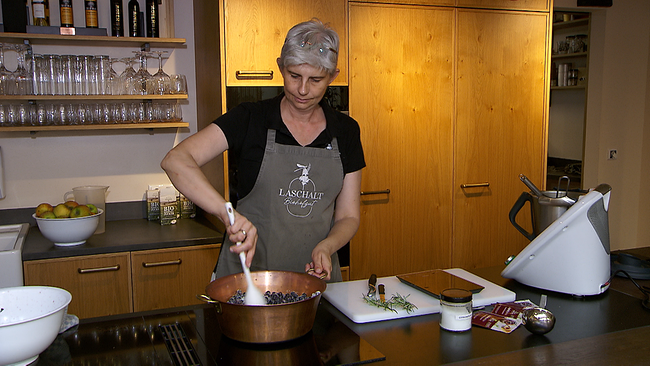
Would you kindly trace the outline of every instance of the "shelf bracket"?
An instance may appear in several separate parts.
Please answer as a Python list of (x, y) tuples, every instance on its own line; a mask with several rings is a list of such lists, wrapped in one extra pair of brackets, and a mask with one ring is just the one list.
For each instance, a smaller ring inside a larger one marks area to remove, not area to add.
[(150, 43), (146, 42), (148, 43), (145, 43), (141, 46), (140, 50), (145, 52), (149, 52), (150, 50)]

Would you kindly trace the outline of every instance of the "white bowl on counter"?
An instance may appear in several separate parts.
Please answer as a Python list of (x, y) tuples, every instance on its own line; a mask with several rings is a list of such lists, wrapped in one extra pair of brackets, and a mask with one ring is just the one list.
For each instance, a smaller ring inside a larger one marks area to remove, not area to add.
[(62, 322), (72, 297), (68, 291), (60, 288), (44, 286), (21, 286), (17, 287), (0, 288), (0, 349), (0, 365), (26, 365), (32, 363), (55, 339), (61, 327)]
[(98, 209), (98, 213), (90, 216), (71, 218), (40, 218), (33, 214), (32, 216), (36, 221), (40, 231), (44, 237), (48, 239), (58, 246), (71, 246), (84, 244), (88, 238), (93, 235), (97, 228), (99, 223), (99, 219), (104, 210)]

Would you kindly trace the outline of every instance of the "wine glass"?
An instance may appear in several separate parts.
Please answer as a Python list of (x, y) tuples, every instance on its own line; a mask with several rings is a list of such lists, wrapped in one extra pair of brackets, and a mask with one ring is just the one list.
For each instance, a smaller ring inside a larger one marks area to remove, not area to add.
[(125, 69), (120, 75), (118, 92), (121, 94), (131, 94), (130, 92), (131, 86), (130, 88), (131, 79), (135, 76), (136, 72), (133, 66), (136, 60), (136, 59), (132, 57), (123, 58), (119, 60), (127, 65)]
[(143, 95), (147, 94), (147, 86), (152, 76), (147, 69), (147, 60), (148, 52), (138, 51), (134, 51), (135, 55), (139, 57), (140, 61), (140, 68), (132, 78), (131, 87), (131, 94), (139, 95)]
[(170, 76), (163, 71), (162, 64), (163, 54), (168, 53), (168, 51), (154, 51), (152, 52), (158, 55), (159, 66), (158, 70), (152, 77), (150, 81), (150, 86), (148, 89), (148, 94), (158, 94), (156, 95), (171, 94), (171, 80)]
[(7, 69), (4, 65), (4, 51), (6, 46), (0, 43), (0, 95), (9, 95), (13, 94), (13, 76), (12, 72)]
[(14, 47), (17, 53), (17, 69), (13, 72), (14, 84), (14, 88), (15, 94), (20, 95), (27, 95), (33, 93), (32, 82), (31, 76), (25, 66), (25, 54), (29, 46), (27, 45), (15, 45)]
[(121, 62), (121, 59), (111, 58), (109, 60), (109, 66), (107, 82), (107, 94), (114, 95), (121, 95), (120, 84), (120, 76), (114, 69), (113, 65), (117, 62)]

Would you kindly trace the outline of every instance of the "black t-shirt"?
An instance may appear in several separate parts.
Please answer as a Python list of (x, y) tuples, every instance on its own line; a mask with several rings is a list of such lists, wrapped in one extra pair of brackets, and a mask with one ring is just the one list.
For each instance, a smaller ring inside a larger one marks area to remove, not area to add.
[[(261, 165), (264, 154), (268, 129), (276, 129), (276, 142), (285, 145), (299, 145), (282, 120), (280, 110), (280, 102), (285, 95), (282, 94), (274, 98), (256, 102), (246, 102), (237, 106), (218, 118), (213, 123), (218, 125), (225, 134), (229, 147), (229, 159), (231, 183), (231, 200), (242, 198), (251, 191), (256, 181)], [(326, 148), (336, 136), (339, 147), (344, 174), (357, 171), (365, 167), (365, 161), (360, 138), (360, 129), (358, 123), (350, 117), (331, 108), (325, 100), (321, 100), (320, 105), (324, 112), (326, 120), (326, 128), (308, 147)]]

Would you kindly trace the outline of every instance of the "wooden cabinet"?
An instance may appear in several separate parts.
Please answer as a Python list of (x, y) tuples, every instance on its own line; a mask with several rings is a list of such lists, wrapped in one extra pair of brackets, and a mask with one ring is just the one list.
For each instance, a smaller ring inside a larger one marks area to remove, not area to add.
[(24, 263), (25, 285), (43, 285), (64, 288), (72, 294), (72, 300), (67, 311), (81, 318), (94, 317), (196, 304), (200, 303), (195, 295), (204, 293), (205, 286), (210, 282), (210, 276), (218, 257), (220, 244), (121, 253), (28, 261)]
[(140, 311), (175, 307), (201, 303), (195, 296), (205, 292), (205, 288), (210, 281), (210, 276), (217, 260), (219, 251), (218, 245), (211, 245), (186, 248), (176, 248), (131, 252), (133, 291), (133, 311)]
[(524, 188), (518, 178), (520, 172), (539, 182), (544, 173), (547, 106), (547, 54), (549, 14), (544, 12), (512, 12), (455, 8), (364, 4), (350, 3), (350, 114), (360, 123), (367, 164), (362, 183), (363, 193), (390, 192), (362, 195), (362, 219), (360, 229), (351, 242), (350, 279), (367, 278), (370, 274), (387, 275), (437, 268), (461, 267), (470, 268), (501, 264), (510, 254), (516, 254), (528, 243), (509, 223), (508, 212)]
[(550, 8), (550, 0), (457, 0), (457, 6), (462, 7), (485, 8), (496, 9), (519, 10), (528, 10), (549, 12)]
[(25, 285), (40, 285), (64, 288), (72, 294), (72, 300), (68, 308), (68, 313), (73, 314), (81, 318), (85, 318), (133, 312), (130, 269), (131, 259), (129, 253), (119, 253), (55, 259), (37, 260), (24, 262), (24, 273)]
[(283, 81), (276, 61), (279, 56), (286, 35), (289, 29), (296, 24), (316, 17), (325, 23), (329, 23), (337, 32), (340, 38), (340, 44), (338, 57), (340, 73), (332, 85), (348, 85), (347, 63), (348, 53), (347, 38), (347, 0), (314, 0), (310, 1), (292, 0), (273, 1), (261, 0), (220, 0), (221, 17), (223, 65), (225, 72), (225, 85), (230, 86), (283, 86)]
[(353, 0), (354, 2), (363, 3), (376, 3), (399, 4), (422, 5), (442, 5), (451, 6), (455, 5), (456, 0)]
[[(453, 85), (453, 41), (455, 13), (453, 9), (410, 6), (386, 6), (350, 4), (350, 113), (360, 124), (367, 166), (363, 174), (361, 197), (362, 218), (359, 230), (350, 245), (350, 279), (365, 278), (374, 272), (379, 276), (448, 266), (451, 254), (454, 90)], [(371, 193), (390, 189), (390, 193)]]
[[(456, 113), (454, 146), (454, 210), (452, 267), (473, 268), (502, 264), (508, 256), (517, 254), (529, 242), (509, 223), (508, 212), (525, 187), (517, 177), (523, 173), (534, 182), (541, 182), (545, 166), (546, 144), (547, 97), (548, 13), (500, 12), (458, 9), (456, 72)], [(490, 186), (479, 186), (487, 182)]]

